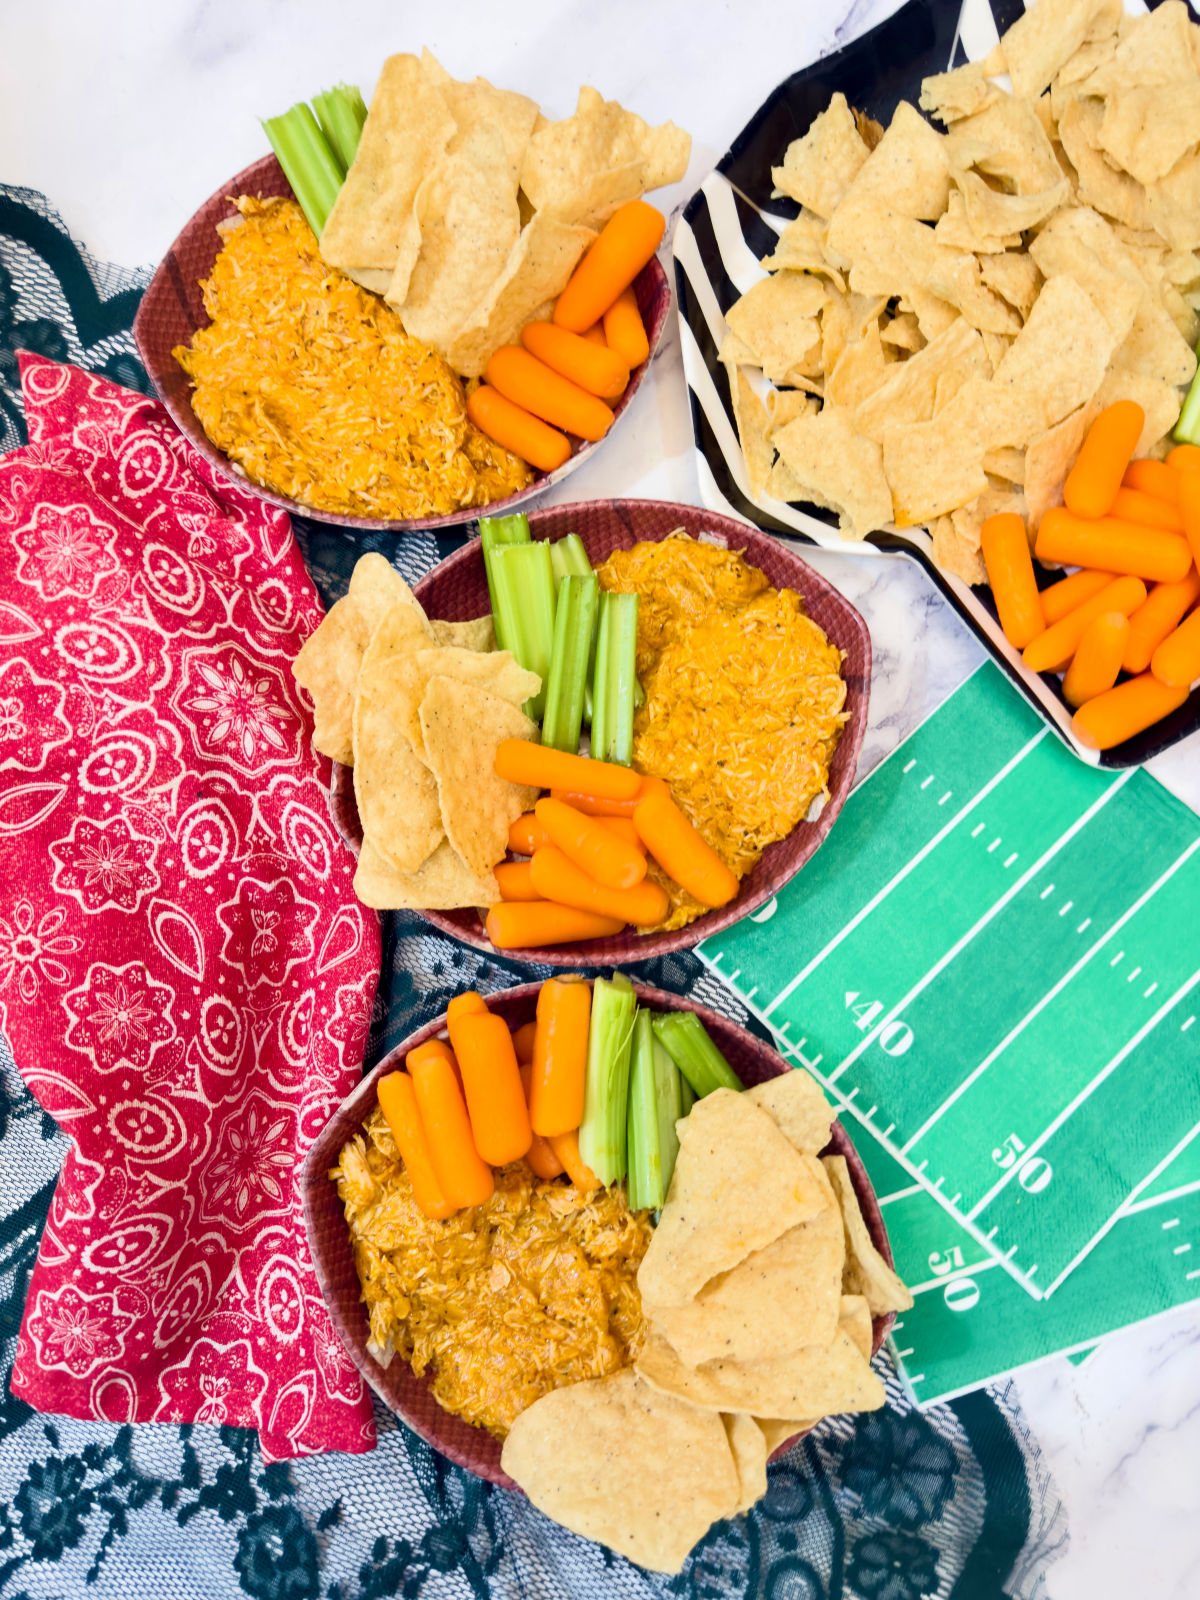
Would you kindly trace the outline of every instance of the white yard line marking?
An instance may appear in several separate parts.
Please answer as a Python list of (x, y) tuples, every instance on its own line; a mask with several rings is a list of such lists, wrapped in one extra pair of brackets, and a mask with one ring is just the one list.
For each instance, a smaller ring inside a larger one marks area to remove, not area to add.
[[(1162, 1193), (1135, 1201), (1127, 1202), (1121, 1209), (1122, 1215), (1132, 1215), (1141, 1211), (1151, 1209), (1185, 1197), (1200, 1191), (1200, 1180), (1195, 1180)], [(1175, 1225), (1174, 1223), (1165, 1223), (1163, 1228)]]
[(992, 853), (997, 849), (1001, 842), (1001, 839), (998, 835), (987, 848), (987, 853)]
[(1073, 901), (1069, 900), (1064, 903), (1058, 914), (1061, 917), (1066, 915), (1071, 909), (1073, 905)]
[(1090, 926), (1091, 920), (1090, 918), (1085, 918), (1077, 928), (1077, 933), (1081, 934)]
[(922, 1191), (924, 1187), (921, 1183), (914, 1183), (909, 1186), (883, 1197), (878, 1197), (877, 1203), (882, 1207), (887, 1205), (897, 1200), (905, 1198)]
[(1144, 991), (1143, 998), (1148, 998), (1157, 990), (1158, 986), (1157, 981), (1155, 981)]
[(1040, 900), (1045, 901), (1054, 891), (1055, 885), (1052, 883), (1044, 889), (1039, 897)]
[(762, 1012), (764, 1021), (826, 958), (953, 830), (1049, 733), (1049, 727), (1044, 727), (1024, 746), (911, 858), (780, 992)]
[(1013, 851), (1003, 863), (1006, 870), (1018, 859), (1018, 853)]
[(912, 758), (902, 769), (902, 773), (906, 775), (917, 764), (915, 758)]
[(933, 774), (930, 774), (919, 786), (922, 791), (928, 787), (934, 780)]
[(952, 797), (952, 791), (948, 791), (939, 799), (938, 803), (939, 807), (948, 802)]
[(902, 1147), (906, 1154), (1012, 1042), (1071, 981), (1091, 960), (1094, 955), (1129, 921), (1200, 847), (1200, 839), (1196, 839), (1155, 882), (1151, 884), (1063, 976), (1047, 992), (936, 1110)]
[(986, 824), (981, 821), (972, 831), (970, 837), (974, 838), (984, 831)]
[(1175, 1227), (1179, 1225), (1180, 1219), (1176, 1217), (1163, 1222), (1161, 1226), (1164, 1231)]
[(1185, 1281), (1191, 1281), (1197, 1278), (1200, 1278), (1200, 1268), (1188, 1272), (1185, 1276)]
[(1188, 1031), (1195, 1021), (1195, 1016), (1189, 1016), (1183, 1024), (1180, 1031), (1183, 1032)]
[(1115, 955), (1110, 962), (1110, 967), (1115, 968), (1123, 958), (1125, 954), (1123, 950)]
[(1128, 973), (1126, 980), (1128, 983), (1134, 981), (1142, 971), (1141, 967), (1137, 966)]
[(1192, 1246), (1190, 1242), (1187, 1242), (1174, 1248), (1172, 1253), (1177, 1256), (1185, 1253), (1191, 1250)]
[(831, 1083), (872, 1044), (883, 1029), (891, 1023), (1011, 901), (1103, 807), (1129, 780), (1137, 769), (1129, 768), (1124, 771), (1012, 884), (975, 923), (923, 976), (896, 1005), (892, 1007), (830, 1075)]

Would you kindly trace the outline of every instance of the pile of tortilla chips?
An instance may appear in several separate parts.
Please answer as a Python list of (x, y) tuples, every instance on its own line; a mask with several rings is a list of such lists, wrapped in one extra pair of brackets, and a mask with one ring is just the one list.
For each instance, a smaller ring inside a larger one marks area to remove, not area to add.
[(560, 122), (547, 122), (532, 99), (479, 79), (454, 81), (427, 50), (419, 57), (400, 53), (385, 60), (357, 153), (321, 238), (322, 256), (394, 306), (410, 335), (438, 349), (460, 375), (479, 376), (496, 347), (515, 341), (526, 322), (546, 316), (596, 232), (621, 204), (684, 176), (690, 153), (690, 136), (669, 122), (656, 129), (588, 87), (581, 89), (575, 114)]
[[(803, 208), (763, 264), (771, 273), (731, 307), (721, 358), (728, 366), (752, 493), (835, 508), (846, 538), (889, 526), (929, 526), (937, 563), (971, 583), (985, 581), (979, 534), (985, 516), (1015, 510), (1033, 533), (1043, 511), (1060, 500), (1063, 480), (1096, 413), (1117, 398), (1133, 398), (1147, 413), (1136, 454), (1162, 454), (1195, 365), (1200, 266), (1200, 34), (1180, 0), (1141, 16), (1124, 16), (1120, 0), (1037, 0), (987, 59), (925, 80), (920, 104), (949, 130), (941, 133), (903, 102), (886, 131), (856, 115), (839, 94), (772, 171), (776, 188)], [(1007, 71), (1013, 92), (994, 80)]]
[(379, 554), (367, 554), (356, 564), (347, 595), (333, 606), (293, 663), (295, 679), (310, 692), (315, 708), (314, 747), (331, 758), (353, 767), (355, 791), (364, 837), (353, 887), (363, 903), (382, 909), (439, 909), (492, 905), (501, 898), (492, 869), (505, 856), (509, 824), (531, 806), (537, 792), (495, 776), (495, 749), (502, 739), (535, 735), (536, 727), (519, 708), (540, 689), (540, 677), (521, 668), (509, 652), (496, 651), (490, 616), (465, 622), (430, 621), (401, 576)]
[[(680, 1150), (666, 1204), (637, 1276), (647, 1331), (633, 1371), (557, 1390), (519, 1415), (504, 1445), (502, 1467), (548, 1516), (654, 1570), (675, 1572), (712, 1523), (746, 1510), (766, 1492), (766, 1459), (780, 1444), (828, 1414), (883, 1406), (884, 1389), (870, 1366), (873, 1316), (912, 1306), (911, 1296), (874, 1247), (857, 1203), (844, 1157), (816, 1155), (828, 1143), (833, 1112), (809, 1074), (796, 1070), (742, 1094), (721, 1088), (698, 1102), (679, 1126)], [(655, 1463), (650, 1473), (630, 1469), (642, 1460)]]

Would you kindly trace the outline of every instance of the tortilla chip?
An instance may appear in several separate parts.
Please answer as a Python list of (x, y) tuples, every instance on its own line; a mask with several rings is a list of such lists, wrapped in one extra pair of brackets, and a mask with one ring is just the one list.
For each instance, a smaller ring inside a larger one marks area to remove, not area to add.
[(746, 1091), (747, 1098), (767, 1111), (793, 1146), (803, 1154), (818, 1154), (829, 1141), (832, 1124), (836, 1115), (816, 1081), (806, 1070), (792, 1069)]
[(854, 421), (857, 430), (879, 443), (888, 424), (925, 422), (934, 415), (939, 383), (951, 375), (961, 382), (974, 375), (987, 376), (989, 367), (982, 337), (963, 317), (956, 315), (950, 326), (929, 342), (909, 360), (891, 367), (879, 388), (856, 409)]
[[(799, 1155), (766, 1112), (740, 1093), (720, 1088), (696, 1103), (688, 1117), (679, 1123), (680, 1150), (662, 1216), (638, 1272), (638, 1281), (645, 1307), (683, 1305), (711, 1280), (793, 1228), (815, 1216), (826, 1203), (826, 1192), (814, 1170), (813, 1158)], [(746, 1173), (757, 1174), (755, 1185), (746, 1184)]]
[(747, 477), (751, 495), (757, 498), (766, 492), (766, 480), (776, 452), (768, 437), (771, 423), (765, 405), (755, 392), (741, 367), (734, 366), (729, 369), (733, 407), (738, 434), (746, 464)]
[(412, 651), (430, 646), (433, 639), (432, 629), (419, 606), (399, 604), (391, 607), (374, 630), (362, 659), (362, 668), (368, 670), (384, 662), (408, 655)]
[(1179, 390), (1170, 382), (1147, 375), (1130, 372), (1114, 365), (1106, 376), (1091, 404), (1098, 411), (1120, 398), (1132, 399), (1143, 407), (1145, 422), (1134, 452), (1135, 457), (1159, 453), (1161, 446), (1168, 438), (1177, 420), (1182, 397)]
[(867, 1361), (872, 1357), (873, 1329), (871, 1312), (865, 1297), (857, 1295), (845, 1295), (840, 1298), (840, 1326)]
[(847, 344), (831, 370), (827, 370), (824, 393), (827, 405), (841, 407), (851, 412), (875, 393), (888, 376), (892, 365), (884, 354), (878, 322), (872, 320), (859, 338)]
[(1031, 526), (1037, 527), (1045, 511), (1053, 506), (1062, 504), (1062, 492), (1066, 476), (1075, 462), (1084, 439), (1100, 407), (1095, 400), (1090, 400), (1030, 442), (1025, 453), (1025, 469), (1024, 490)]
[(999, 294), (1025, 319), (1032, 308), (1042, 284), (1042, 275), (1035, 258), (1032, 254), (1007, 252), (997, 255), (993, 255), (980, 262), (981, 277), (984, 284)]
[(442, 677), (477, 686), (518, 708), (537, 694), (542, 684), (538, 675), (523, 669), (510, 653), (497, 651), (484, 653), (452, 647), (412, 650), (403, 659), (394, 678), (397, 718), (416, 755), (428, 765), (429, 761), (421, 727), (420, 709), (432, 678)]
[(1165, 177), (1175, 164), (1200, 145), (1200, 77), (1154, 86), (1142, 82), (1117, 86), (1107, 98), (1099, 134), (1099, 146), (1115, 163), (1147, 187)]
[(405, 664), (403, 656), (386, 659), (360, 672), (354, 701), (353, 724), (355, 796), (364, 833), (372, 837), (376, 847), (400, 873), (414, 873), (445, 838), (435, 777), (414, 752), (404, 732), (398, 705), (398, 691)]
[[(937, 223), (934, 230), (935, 239), (941, 244), (961, 250), (972, 251), (982, 258), (1021, 246), (1020, 233), (988, 233), (978, 231), (967, 210), (963, 194), (958, 188), (951, 190), (947, 209)], [(963, 178), (974, 178), (979, 181), (975, 173), (962, 173)], [(1014, 196), (1004, 196), (1008, 199), (1019, 198)]]
[(470, 872), (445, 838), (424, 862), (412, 873), (399, 872), (368, 835), (364, 838), (353, 882), (355, 893), (362, 903), (376, 909), (448, 909), (491, 906), (501, 899), (498, 885), (493, 874), (477, 877)]
[(792, 142), (786, 150), (782, 166), (772, 168), (772, 179), (778, 192), (794, 199), (824, 219), (831, 216), (870, 153), (857, 127), (844, 95), (839, 92), (833, 96), (826, 110), (818, 114), (803, 137)]
[(1006, 480), (1014, 484), (1023, 484), (1025, 477), (1025, 450), (1011, 447), (998, 447), (984, 452), (982, 463), (987, 476)]
[(352, 722), (353, 694), (368, 637), (366, 620), (349, 595), (336, 602), (302, 647), (291, 667), (296, 681), (310, 693), (314, 707), (313, 745), (316, 750), (345, 765), (353, 765)]
[(926, 340), (920, 331), (917, 319), (912, 312), (897, 313), (887, 320), (880, 331), (881, 341), (903, 350), (915, 353), (925, 346)]
[(1041, 192), (1056, 184), (1063, 173), (1049, 138), (1033, 106), (1027, 101), (1003, 93), (985, 108), (955, 124), (947, 138), (947, 154), (954, 167), (971, 167), (1000, 180), (1013, 192), (1023, 195)]
[(919, 101), (919, 107), (947, 125), (981, 111), (1001, 97), (1002, 92), (985, 76), (982, 62), (974, 61), (944, 73), (931, 75), (923, 80)]
[(769, 421), (768, 437), (772, 436), (774, 432), (784, 427), (797, 416), (815, 414), (819, 407), (813, 396), (799, 389), (770, 389), (766, 397), (765, 403)]
[(1183, 387), (1189, 384), (1196, 369), (1196, 355), (1182, 336), (1170, 315), (1149, 291), (1145, 291), (1128, 335), (1113, 354), (1112, 370), (1129, 372), (1161, 380)]
[(737, 1510), (739, 1514), (749, 1511), (767, 1492), (767, 1451), (765, 1436), (751, 1415), (740, 1412), (722, 1416), (738, 1478), (739, 1492)]
[(434, 643), (440, 646), (450, 646), (482, 652), (495, 650), (496, 646), (493, 618), (490, 613), (483, 617), (461, 621), (448, 621), (441, 619), (429, 619)]
[(405, 282), (390, 287), (387, 300), (396, 308), (410, 336), (439, 349), (447, 349), (504, 270), (520, 233), (515, 181), (502, 132), (494, 124), (484, 122), (457, 139), (455, 152), (446, 154), (421, 184), (413, 208), (420, 231), (420, 251)]
[(864, 336), (886, 310), (887, 300), (886, 296), (839, 292), (831, 289), (820, 314), (821, 334), (820, 370), (827, 375), (832, 373), (845, 350)]
[(837, 1329), (845, 1254), (842, 1221), (831, 1191), (822, 1210), (706, 1284), (692, 1301), (678, 1306), (656, 1306), (649, 1316), (652, 1328), (662, 1333), (688, 1366), (718, 1359), (752, 1362), (778, 1357), (801, 1346), (829, 1344)]
[(934, 130), (911, 104), (901, 101), (897, 106), (891, 122), (845, 192), (836, 211), (883, 207), (902, 217), (934, 222), (946, 208), (949, 191), (949, 165), (945, 136)]
[(830, 290), (821, 280), (809, 274), (785, 271), (760, 280), (727, 311), (725, 319), (730, 332), (755, 354), (756, 362), (771, 381), (781, 381), (793, 366), (802, 362), (820, 341), (820, 329), (816, 316), (825, 303)]
[(779, 454), (809, 496), (838, 510), (842, 537), (858, 540), (887, 524), (892, 519), (892, 496), (884, 471), (883, 456), (878, 444), (856, 430), (851, 418), (844, 411), (828, 408), (817, 414), (798, 417), (773, 435)]
[[(504, 1443), (500, 1465), (538, 1508), (564, 1527), (610, 1548), (651, 1571), (676, 1572), (713, 1522), (736, 1514), (743, 1490), (722, 1417), (660, 1393), (627, 1369), (608, 1377), (575, 1384), (547, 1393), (517, 1417)], [(630, 1471), (634, 1462), (653, 1462), (653, 1471)]]
[(505, 738), (531, 738), (537, 728), (514, 704), (473, 684), (442, 676), (431, 677), (419, 710), (421, 733), (436, 788), (445, 834), (472, 873), (482, 878), (506, 855), (509, 826), (520, 815), (532, 807), (538, 791), (500, 779), (495, 773), (496, 746)]
[(1132, 177), (1112, 166), (1098, 148), (1097, 143), (1103, 115), (1099, 102), (1074, 97), (1066, 107), (1058, 123), (1058, 133), (1066, 153), (1077, 173), (1077, 199), (1110, 217), (1136, 228), (1144, 228), (1151, 222), (1146, 189)]
[(988, 186), (978, 174), (970, 171), (955, 170), (952, 178), (962, 194), (968, 219), (977, 234), (1017, 235), (1038, 225), (1069, 200), (1071, 191), (1065, 176), (1047, 189), (1027, 195), (1003, 194)]
[[(1092, 397), (1100, 386), (1117, 342), (1092, 299), (1071, 276), (1063, 274), (1047, 280), (1022, 330), (994, 375), (995, 389), (1019, 392), (1040, 418), (1042, 428), (1048, 428)], [(1009, 437), (990, 441), (1015, 445), (1026, 441)]]
[(583, 253), (596, 236), (594, 230), (539, 213), (521, 231), (498, 279), (443, 353), (448, 363), (463, 377), (480, 376), (495, 348), (517, 341), (522, 328), (546, 302), (558, 298)]
[(881, 1256), (872, 1241), (859, 1207), (845, 1158), (840, 1156), (826, 1156), (822, 1161), (839, 1201), (846, 1230), (846, 1264), (843, 1288), (846, 1295), (863, 1295), (873, 1316), (911, 1308), (914, 1300), (905, 1285)]
[(1046, 279), (1063, 274), (1071, 277), (1089, 296), (1106, 321), (1117, 345), (1129, 335), (1145, 294), (1145, 284), (1129, 254), (1119, 242), (1110, 224), (1097, 212), (1084, 206), (1054, 215), (1030, 246), (1030, 255)]
[(450, 145), (451, 152), (459, 148), (462, 137), (480, 124), (488, 124), (500, 134), (508, 157), (514, 190), (527, 144), (540, 114), (537, 103), (523, 94), (497, 88), (481, 76), (469, 81), (454, 80), (427, 48), (422, 50), (422, 69), (426, 78), (439, 89), (458, 127)]
[(651, 1330), (634, 1364), (638, 1373), (657, 1389), (703, 1408), (728, 1412), (746, 1410), (757, 1416), (780, 1417), (790, 1414), (806, 1417), (878, 1409), (885, 1403), (884, 1387), (842, 1325), (829, 1345), (804, 1347), (774, 1360), (751, 1363), (711, 1361), (694, 1370), (685, 1365), (664, 1338)]
[(548, 123), (533, 134), (525, 151), (520, 171), (520, 186), (537, 211), (569, 223), (580, 223), (599, 229), (622, 203), (647, 191), (684, 178), (691, 151), (690, 135), (669, 122), (654, 129), (614, 101), (606, 101), (594, 88), (581, 88), (575, 113), (564, 121)]
[(901, 311), (910, 309), (917, 318), (919, 329), (928, 342), (932, 342), (959, 320), (960, 314), (957, 307), (916, 285), (910, 285), (899, 301)]
[(342, 268), (392, 272), (396, 263), (400, 233), (424, 177), (443, 154), (456, 130), (456, 122), (439, 89), (428, 80), (418, 56), (401, 53), (385, 59), (352, 166), (337, 196), (319, 243), (324, 260)]
[(1025, 522), (1027, 517), (1027, 504), (1022, 492), (990, 486), (987, 490), (972, 501), (954, 510), (950, 515), (955, 532), (967, 547), (977, 551), (981, 548), (982, 524), (989, 517), (1006, 513), (1016, 514)]
[(1014, 96), (1034, 101), (1048, 86), (1058, 71), (1086, 40), (1115, 32), (1121, 13), (1121, 0), (1038, 0), (1037, 4), (1020, 16), (1005, 34), (1002, 42), (1004, 59), (1012, 82)]
[(1188, 7), (1179, 0), (1168, 1), (1143, 15), (1122, 18), (1120, 38), (1112, 55), (1083, 82), (1081, 91), (1089, 96), (1102, 97), (1114, 92), (1124, 85), (1162, 86), (1193, 77), (1197, 71), (1192, 42), (1193, 33)]
[(794, 1420), (755, 1417), (754, 1420), (763, 1435), (769, 1460), (783, 1446), (817, 1425), (821, 1418)]

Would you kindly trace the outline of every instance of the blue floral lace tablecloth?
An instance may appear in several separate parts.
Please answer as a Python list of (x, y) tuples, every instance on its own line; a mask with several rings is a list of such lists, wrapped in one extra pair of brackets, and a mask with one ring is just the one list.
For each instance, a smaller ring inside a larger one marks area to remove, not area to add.
[[(1007, 1385), (920, 1413), (908, 1403), (885, 1356), (876, 1362), (888, 1388), (888, 1408), (875, 1414), (827, 1421), (770, 1471), (768, 1495), (750, 1514), (712, 1528), (677, 1579), (653, 1576), (550, 1523), (522, 1497), (494, 1489), (445, 1461), (377, 1404), (379, 1448), (368, 1456), (323, 1456), (265, 1465), (252, 1432), (224, 1427), (92, 1424), (40, 1416), (9, 1392), (8, 1377), (27, 1284), (66, 1140), (25, 1089), (0, 1034), (0, 1600), (254, 1596), (258, 1600), (358, 1600), (478, 1597), (690, 1596), (697, 1600), (1001, 1600), (1043, 1600), (1047, 1567), (1066, 1540), (1063, 1506)], [(40, 194), (0, 186), (0, 451), (24, 442), (14, 351), (21, 347), (97, 370), (132, 388), (149, 389), (128, 333), (144, 280), (94, 259), (74, 243)], [(369, 1065), (467, 985), (487, 992), (528, 979), (530, 968), (479, 954), (435, 934), (413, 914), (388, 917)], [(311, 571), (327, 602), (344, 592), (353, 563), (366, 548), (380, 549), (414, 582), (461, 542), (461, 536), (360, 537), (314, 522), (296, 526)], [(746, 1023), (746, 1013), (693, 956), (683, 954), (630, 969), (650, 983), (696, 996)], [(0, 929), (8, 910), (0, 889)]]

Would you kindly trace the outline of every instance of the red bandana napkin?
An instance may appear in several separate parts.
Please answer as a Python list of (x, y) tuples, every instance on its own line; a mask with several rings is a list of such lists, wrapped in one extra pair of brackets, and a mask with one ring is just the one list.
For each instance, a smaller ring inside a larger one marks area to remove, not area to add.
[(373, 1446), (370, 1407), (357, 1371), (332, 1332), (308, 1255), (295, 1177), (313, 1137), (358, 1078), (378, 969), (379, 925), (351, 892), (353, 862), (332, 831), (326, 804), (328, 762), (311, 751), (311, 715), (299, 698), (288, 665), (321, 613), (285, 515), (218, 479), (175, 431), (160, 404), (66, 366), (24, 357), (21, 370), (31, 444), (0, 460), (0, 1020), (29, 1088), (75, 1141), (59, 1181), (28, 1295), (12, 1381), (13, 1392), (42, 1410), (116, 1421), (217, 1422), (258, 1428), (266, 1457)]

